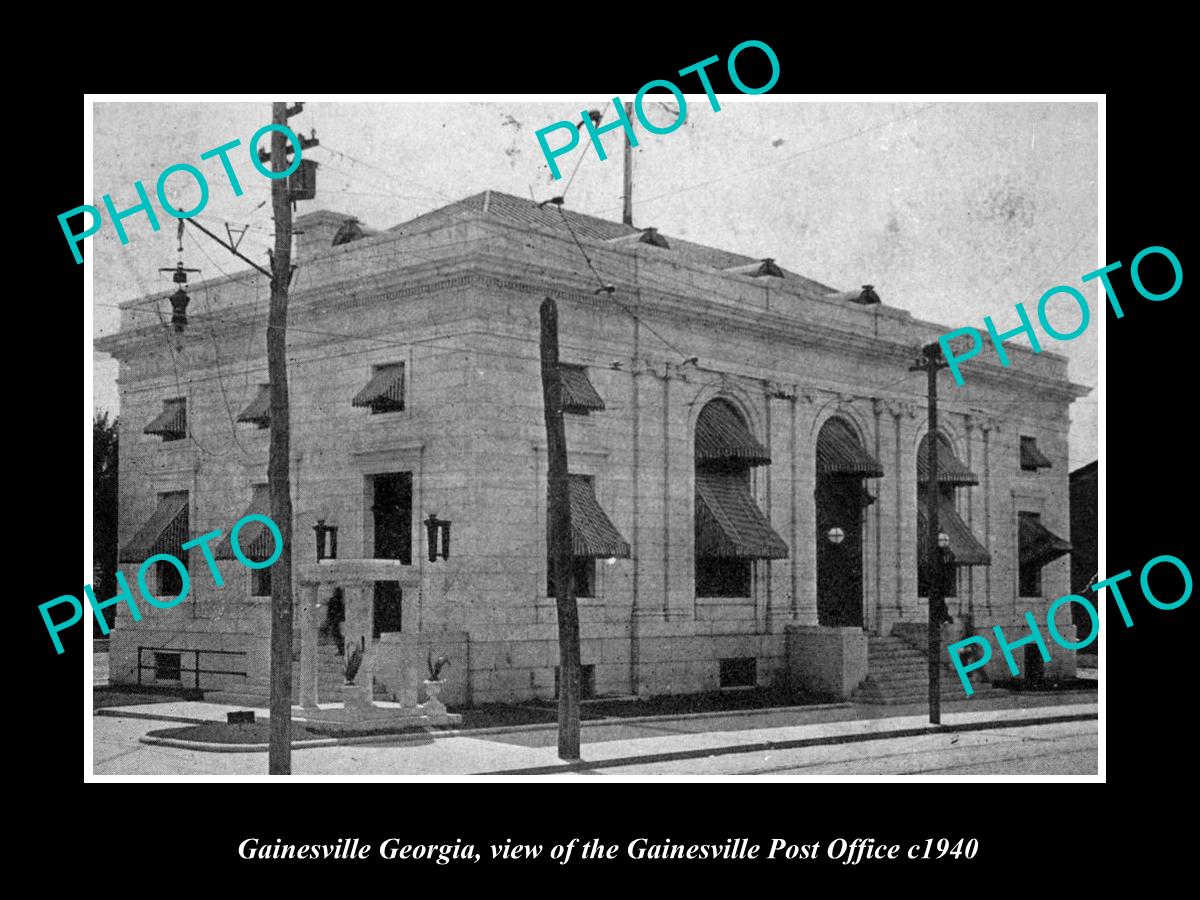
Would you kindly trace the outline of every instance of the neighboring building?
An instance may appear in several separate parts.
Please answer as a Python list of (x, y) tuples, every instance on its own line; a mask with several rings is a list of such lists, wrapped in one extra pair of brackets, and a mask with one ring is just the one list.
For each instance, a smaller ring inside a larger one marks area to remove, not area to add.
[[(373, 634), (401, 633), (404, 652), (452, 657), (445, 697), (450, 704), (554, 696), (558, 647), (546, 552), (546, 443), (538, 353), (538, 303), (553, 296), (559, 311), (585, 689), (608, 695), (644, 695), (783, 683), (845, 696), (885, 662), (888, 636), (926, 619), (918, 501), (925, 494), (925, 375), (908, 370), (919, 348), (948, 330), (881, 303), (870, 286), (842, 293), (760, 260), (487, 191), (380, 233), (347, 227), (348, 217), (321, 210), (299, 217), (288, 331), (295, 562), (316, 561), (315, 522), (338, 526), (338, 558), (398, 558), (404, 575), (363, 589), (349, 584), (322, 612), (323, 654), (335, 654), (339, 618)], [(141, 559), (267, 507), (266, 278), (243, 273), (191, 285), (187, 327), (167, 326), (167, 292), (122, 304), (122, 330), (97, 344), (121, 363), (120, 524), (122, 569), (133, 585)], [(1066, 358), (1013, 346), (1011, 367), (975, 360), (961, 389), (943, 377), (939, 484), (942, 530), (950, 537), (953, 635), (968, 615), (979, 629), (1000, 623), (1014, 639), (1027, 633), (1025, 610), (1043, 619), (1049, 603), (1067, 592), (1068, 454), (1069, 405), (1088, 390), (1068, 382)], [(141, 680), (192, 683), (232, 695), (267, 696), (270, 570), (254, 574), (231, 559), (219, 559), (225, 587), (214, 587), (201, 555), (191, 551), (192, 595), (175, 609), (143, 608), (139, 624), (121, 608), (110, 661), (113, 682)], [(423, 520), (432, 513), (453, 524), (450, 557), (429, 562)], [(175, 595), (179, 573), (162, 564), (150, 584)], [(1073, 675), (1074, 658), (1047, 637), (1056, 670)], [(269, 554), (272, 543), (247, 527), (240, 543)], [(987, 669), (993, 678), (1009, 677), (999, 653)]]
[[(1090, 588), (1103, 574), (1099, 572), (1098, 555), (1098, 491), (1097, 487), (1098, 461), (1094, 461), (1069, 473), (1070, 509), (1070, 539), (1073, 549), (1071, 556), (1071, 592), (1095, 600), (1095, 593)], [(1089, 632), (1091, 624), (1087, 611), (1077, 604), (1072, 604), (1074, 620), (1081, 637)]]

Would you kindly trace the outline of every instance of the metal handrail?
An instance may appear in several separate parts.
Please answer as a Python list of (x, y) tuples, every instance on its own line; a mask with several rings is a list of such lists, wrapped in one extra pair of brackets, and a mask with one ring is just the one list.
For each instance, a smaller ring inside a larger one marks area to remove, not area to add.
[[(238, 655), (245, 657), (247, 651), (232, 651), (195, 648), (182, 648), (160, 647), (139, 645), (137, 649), (137, 684), (142, 686), (142, 671), (148, 669), (158, 669), (157, 663), (150, 665), (143, 664), (142, 659), (143, 651), (157, 652), (186, 653), (194, 653), (194, 665), (191, 670), (195, 677), (194, 688), (199, 691), (200, 674), (216, 674), (248, 677), (247, 673), (242, 671), (200, 669), (200, 654), (233, 656)], [(184, 669), (181, 660), (180, 673), (182, 679)]]

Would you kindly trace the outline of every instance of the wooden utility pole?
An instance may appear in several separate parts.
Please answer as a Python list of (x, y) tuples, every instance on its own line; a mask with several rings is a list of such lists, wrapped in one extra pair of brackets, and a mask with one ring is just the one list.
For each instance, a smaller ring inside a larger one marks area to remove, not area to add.
[(580, 756), (579, 682), (580, 674), (580, 643), (578, 615), (571, 565), (573, 543), (568, 482), (568, 465), (561, 397), (562, 388), (559, 364), (557, 311), (555, 302), (547, 297), (540, 306), (540, 354), (548, 453), (548, 542), (551, 570), (555, 586), (560, 654), (559, 681), (558, 756), (565, 760), (578, 760)]
[(945, 619), (946, 610), (942, 580), (943, 571), (942, 549), (939, 545), (940, 524), (939, 520), (938, 447), (940, 440), (938, 421), (937, 371), (947, 366), (938, 343), (932, 343), (923, 348), (921, 359), (910, 368), (914, 371), (926, 371), (927, 377), (928, 428), (927, 442), (928, 480), (926, 490), (927, 512), (926, 568), (929, 576), (928, 619), (928, 695), (930, 724), (940, 724), (940, 678), (941, 626)]
[[(633, 226), (632, 203), (632, 147), (629, 135), (627, 133), (624, 145), (624, 174), (623, 207), (623, 222), (627, 225)], [(625, 106), (626, 120), (632, 122), (633, 108), (633, 102), (626, 102)]]
[[(292, 554), (292, 507), (290, 495), (290, 436), (286, 344), (288, 291), (291, 275), (292, 212), (287, 177), (273, 179), (271, 187), (275, 234), (267, 335), (267, 355), (270, 386), (270, 436), (268, 470), (271, 518), (281, 530), (283, 545), (271, 579), (270, 707), (269, 774), (290, 775), (292, 666), (293, 645)], [(271, 131), (271, 171), (282, 172), (288, 168), (288, 137), (280, 131)], [(286, 103), (272, 103), (272, 122), (286, 126), (289, 113)]]

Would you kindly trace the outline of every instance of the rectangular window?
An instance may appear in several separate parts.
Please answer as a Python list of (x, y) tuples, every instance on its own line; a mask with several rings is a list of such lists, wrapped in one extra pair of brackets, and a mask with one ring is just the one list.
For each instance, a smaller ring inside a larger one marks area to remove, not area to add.
[(740, 687), (753, 687), (757, 685), (756, 657), (743, 657), (741, 658), (726, 658), (720, 659), (719, 683), (721, 688)]
[(747, 598), (751, 596), (751, 576), (752, 568), (750, 559), (698, 556), (695, 560), (696, 597), (716, 597)]
[(398, 559), (405, 565), (411, 565), (413, 531), (412, 520), (413, 488), (411, 471), (387, 473), (370, 476), (370, 486), (372, 499), (374, 559)]
[[(1019, 553), (1018, 565), (1019, 597), (1040, 598), (1042, 595), (1042, 568), (1045, 563), (1042, 559), (1032, 557), (1027, 553)], [(1027, 511), (1018, 511), (1019, 520), (1033, 521), (1040, 525), (1040, 514)]]
[(186, 418), (186, 399), (180, 399), (175, 401), (169, 401), (173, 404), (176, 411), (173, 418), (174, 426), (170, 429), (163, 432), (162, 437), (164, 442), (178, 441), (186, 438), (187, 431)]
[[(580, 664), (580, 700), (592, 699), (595, 697), (595, 664)], [(558, 699), (560, 687), (560, 669), (557, 665), (554, 669), (555, 677), (554, 697)]]
[(1021, 435), (1020, 440), (1020, 449), (1019, 454), (1021, 471), (1036, 472), (1041, 468), (1052, 468), (1052, 462), (1039, 448), (1035, 437)]
[(181, 681), (181, 653), (171, 653), (155, 652), (155, 681)]
[(163, 410), (143, 429), (144, 433), (160, 437), (165, 442), (185, 439), (187, 432), (186, 407), (186, 398), (173, 398), (163, 401)]
[(601, 411), (605, 409), (604, 402), (595, 389), (588, 377), (584, 367), (560, 362), (559, 367), (563, 395), (561, 405), (563, 413), (581, 415), (587, 415), (593, 411)]
[[(173, 563), (161, 560), (155, 563), (159, 600), (169, 600), (178, 596), (183, 590), (183, 583), (182, 576), (179, 570)], [(183, 561), (186, 568), (186, 559)]]
[(271, 574), (272, 570), (269, 566), (268, 568), (251, 570), (252, 596), (259, 597), (269, 597), (271, 594)]
[[(576, 598), (593, 598), (595, 594), (595, 560), (590, 557), (577, 556), (572, 558), (571, 572)], [(557, 593), (553, 577), (553, 565), (548, 557), (547, 562), (547, 596), (554, 597)]]
[[(412, 565), (412, 538), (413, 487), (411, 471), (371, 475), (374, 559), (397, 559), (404, 565)], [(374, 581), (373, 614), (374, 636), (402, 631), (403, 591), (397, 580)]]
[(405, 366), (403, 362), (378, 365), (373, 368), (373, 374), (367, 385), (353, 398), (352, 405), (358, 407), (367, 407), (374, 414), (403, 411), (405, 407)]
[(390, 373), (393, 385), (384, 394), (372, 402), (371, 409), (373, 414), (401, 411), (405, 409), (404, 398), (404, 363), (385, 365), (376, 369), (377, 373)]

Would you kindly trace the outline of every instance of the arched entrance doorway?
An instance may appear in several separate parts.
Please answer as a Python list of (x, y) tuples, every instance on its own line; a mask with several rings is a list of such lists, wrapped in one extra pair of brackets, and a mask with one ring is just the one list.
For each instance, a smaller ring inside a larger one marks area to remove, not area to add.
[(883, 469), (862, 445), (855, 430), (844, 419), (833, 417), (825, 423), (818, 434), (816, 491), (817, 589), (818, 623), (823, 626), (843, 627), (863, 625), (863, 510), (874, 501), (866, 489), (863, 479), (883, 477)]

